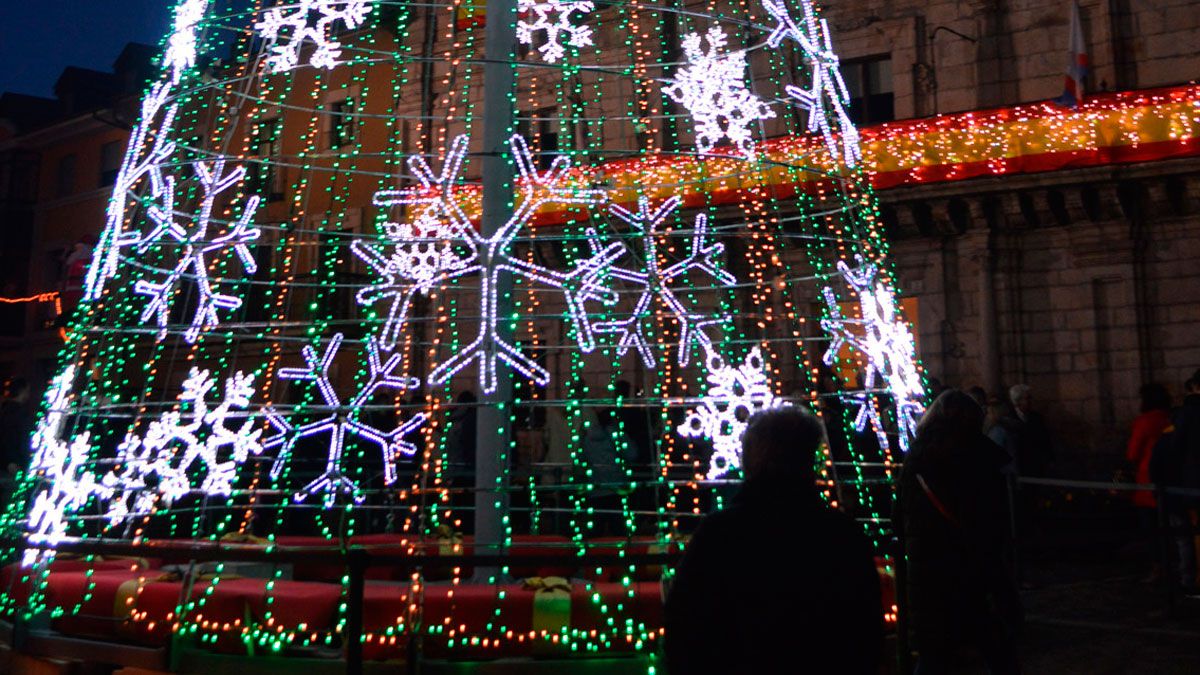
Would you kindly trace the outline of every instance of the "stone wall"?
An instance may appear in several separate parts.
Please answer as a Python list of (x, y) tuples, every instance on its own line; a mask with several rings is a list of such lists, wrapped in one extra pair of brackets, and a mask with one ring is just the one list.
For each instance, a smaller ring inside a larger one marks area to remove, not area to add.
[(1147, 381), (1163, 382), (1179, 400), (1183, 382), (1200, 364), (1200, 210), (1200, 162), (1176, 161), (1122, 168), (1061, 172), (883, 192), (882, 196), (892, 229), (894, 258), (902, 285), (920, 303), (917, 320), (923, 361), (931, 374), (954, 386), (983, 385), (996, 394), (1019, 381), (1030, 385), (1057, 429), (1064, 454), (1063, 471), (1102, 473), (1118, 461), (1128, 425), (1138, 411), (1138, 388)]

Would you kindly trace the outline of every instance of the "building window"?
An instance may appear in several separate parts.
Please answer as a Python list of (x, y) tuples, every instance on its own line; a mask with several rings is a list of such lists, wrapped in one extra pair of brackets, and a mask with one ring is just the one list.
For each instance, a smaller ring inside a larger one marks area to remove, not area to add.
[(77, 160), (77, 155), (71, 154), (60, 158), (58, 165), (56, 185), (56, 196), (60, 198), (71, 196), (75, 191), (75, 179)]
[(115, 184), (123, 159), (123, 143), (120, 141), (113, 141), (102, 146), (101, 150), (100, 169), (100, 187), (107, 187)]
[(330, 137), (331, 149), (340, 148), (354, 144), (357, 130), (356, 106), (355, 99), (347, 98), (339, 101), (332, 102), (330, 106), (331, 116)]
[(890, 56), (884, 56), (843, 62), (842, 72), (850, 97), (850, 117), (858, 125), (870, 125), (895, 120), (894, 103), (894, 93), (892, 77), (892, 62)]

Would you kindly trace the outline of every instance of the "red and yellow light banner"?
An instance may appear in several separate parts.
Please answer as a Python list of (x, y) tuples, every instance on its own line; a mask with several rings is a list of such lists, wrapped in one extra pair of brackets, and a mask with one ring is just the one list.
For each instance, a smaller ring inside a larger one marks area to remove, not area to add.
[[(1090, 99), (1077, 109), (1067, 109), (1048, 102), (890, 123), (861, 129), (865, 173), (876, 189), (940, 182), (1200, 156), (1200, 86), (1101, 94)], [(639, 194), (658, 200), (679, 194), (687, 207), (735, 203), (751, 196), (779, 199), (810, 190), (839, 171), (820, 138), (806, 135), (772, 139), (757, 145), (757, 158), (669, 155), (658, 155), (620, 160), (574, 170), (577, 186), (606, 188), (613, 203), (635, 203)], [(467, 187), (460, 198), (467, 213), (479, 214), (479, 190)], [(538, 224), (551, 224), (573, 219), (569, 214), (548, 207), (537, 219)], [(583, 216), (586, 207), (574, 211)]]

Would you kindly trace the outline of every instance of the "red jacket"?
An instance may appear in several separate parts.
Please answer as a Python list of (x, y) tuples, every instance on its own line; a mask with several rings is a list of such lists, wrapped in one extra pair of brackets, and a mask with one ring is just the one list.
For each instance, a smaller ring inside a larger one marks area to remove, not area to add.
[[(1128, 461), (1136, 466), (1136, 482), (1140, 484), (1148, 484), (1152, 482), (1150, 465), (1153, 449), (1165, 430), (1171, 423), (1169, 412), (1165, 410), (1152, 410), (1141, 414), (1133, 422), (1126, 455)], [(1138, 507), (1153, 508), (1157, 505), (1154, 493), (1149, 491), (1138, 491), (1133, 494), (1133, 503)]]

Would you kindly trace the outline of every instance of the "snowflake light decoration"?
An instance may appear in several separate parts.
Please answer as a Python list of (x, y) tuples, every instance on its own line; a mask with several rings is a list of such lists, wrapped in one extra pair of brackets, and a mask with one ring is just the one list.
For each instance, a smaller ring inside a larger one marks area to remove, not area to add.
[(258, 196), (249, 197), (241, 215), (223, 235), (209, 239), (217, 197), (241, 182), (245, 174), (244, 166), (226, 173), (226, 160), (222, 158), (211, 163), (197, 162), (195, 169), (203, 196), (197, 214), (186, 216), (187, 224), (179, 222), (174, 208), (175, 194), (175, 178), (170, 176), (163, 178), (162, 200), (148, 209), (148, 217), (156, 226), (136, 242), (137, 252), (144, 254), (150, 247), (167, 242), (169, 246), (179, 248), (178, 262), (164, 281), (156, 283), (141, 278), (134, 286), (135, 293), (151, 297), (139, 320), (145, 322), (153, 318), (159, 330), (159, 340), (166, 336), (170, 310), (180, 285), (185, 278), (194, 280), (197, 290), (197, 306), (190, 325), (184, 334), (185, 341), (195, 344), (202, 332), (220, 323), (219, 309), (233, 312), (243, 304), (241, 298), (215, 292), (209, 270), (209, 256), (230, 248), (240, 260), (245, 271), (250, 274), (257, 272), (257, 264), (249, 249), (249, 244), (261, 237), (261, 229), (249, 225), (261, 200)]
[[(751, 126), (756, 121), (774, 118), (775, 114), (771, 107), (752, 93), (746, 85), (745, 74), (747, 69), (746, 52), (742, 50), (726, 52), (727, 37), (721, 28), (714, 26), (704, 34), (692, 33), (685, 36), (681, 44), (689, 65), (678, 68), (670, 85), (663, 90), (666, 95), (689, 110), (695, 123), (696, 151), (700, 154), (707, 154), (725, 137), (746, 157), (753, 157)], [(706, 51), (702, 45), (703, 40), (709, 44)]]
[[(588, 353), (595, 348), (594, 331), (584, 307), (590, 301), (615, 302), (615, 296), (601, 285), (607, 269), (623, 252), (619, 243), (598, 246), (591, 257), (576, 263), (569, 272), (554, 271), (511, 254), (516, 236), (546, 203), (594, 205), (602, 201), (602, 191), (568, 186), (569, 159), (557, 156), (546, 171), (538, 171), (537, 160), (522, 137), (512, 136), (509, 143), (520, 174), (520, 200), (510, 219), (491, 237), (482, 236), (473, 226), (456, 202), (457, 187), (468, 145), (468, 137), (460, 136), (450, 144), (441, 174), (435, 174), (421, 157), (410, 158), (409, 164), (422, 185), (383, 194), (384, 203), (413, 205), (421, 208), (417, 224), (406, 229), (394, 227), (386, 235), (397, 253), (387, 256), (363, 243), (353, 251), (378, 273), (382, 280), (359, 293), (358, 300), (363, 305), (390, 298), (392, 303), (384, 330), (384, 346), (392, 345), (407, 316), (412, 296), (477, 272), (480, 277), (480, 327), (478, 337), (430, 372), (428, 383), (439, 387), (471, 363), (479, 362), (481, 387), (486, 394), (496, 390), (496, 369), (498, 360), (544, 387), (550, 374), (516, 347), (498, 335), (497, 290), (500, 274), (509, 274), (564, 291), (579, 348)], [(428, 249), (415, 248), (432, 243), (425, 236), (432, 232), (448, 237), (438, 242), (437, 255), (427, 256)], [(413, 264), (414, 252), (420, 253), (424, 262)]]
[(230, 497), (240, 468), (253, 456), (261, 455), (264, 448), (257, 416), (248, 412), (254, 391), (254, 376), (239, 371), (225, 380), (222, 399), (214, 406), (207, 400), (218, 384), (211, 371), (192, 368), (182, 386), (179, 409), (167, 411), (149, 423), (143, 433), (128, 433), (118, 450), (116, 469), (104, 475), (102, 483), (111, 495), (107, 513), (110, 524), (117, 524), (135, 516), (148, 515), (159, 504), (168, 506), (192, 493)]
[[(53, 381), (46, 395), (46, 411), (32, 438), (33, 455), (30, 472), (37, 485), (26, 528), (28, 543), (51, 549), (66, 538), (69, 522), (92, 501), (101, 505), (111, 526), (135, 516), (150, 514), (159, 503), (167, 505), (191, 493), (229, 496), (240, 466), (263, 450), (256, 417), (248, 412), (254, 377), (240, 372), (225, 381), (224, 399), (214, 407), (206, 401), (217, 382), (208, 371), (192, 368), (178, 400), (188, 409), (171, 411), (150, 422), (143, 433), (128, 432), (114, 461), (96, 461), (90, 431), (66, 440), (65, 435), (77, 369), (72, 365)], [(22, 563), (29, 565), (52, 555), (33, 547), (25, 552)], [(97, 470), (105, 463), (115, 465), (104, 473)]]
[(413, 456), (418, 448), (403, 439), (426, 422), (427, 416), (421, 412), (392, 430), (385, 431), (353, 418), (379, 389), (407, 390), (420, 386), (419, 380), (395, 373), (402, 362), (401, 354), (394, 354), (385, 361), (381, 360), (379, 346), (373, 338), (368, 338), (366, 346), (368, 359), (369, 379), (352, 400), (343, 404), (330, 379), (329, 370), (344, 340), (343, 334), (336, 334), (329, 342), (323, 354), (319, 356), (313, 346), (305, 346), (302, 351), (306, 367), (282, 369), (279, 374), (280, 379), (315, 382), (324, 404), (318, 410), (329, 414), (321, 419), (298, 427), (277, 413), (268, 413), (268, 420), (278, 433), (264, 444), (265, 449), (280, 448), (270, 472), (272, 479), (278, 480), (292, 456), (295, 445), (301, 439), (327, 433), (329, 440), (325, 471), (294, 494), (294, 500), (300, 502), (312, 495), (324, 494), (324, 504), (330, 507), (336, 504), (339, 495), (347, 495), (360, 504), (364, 498), (358, 487), (342, 470), (342, 458), (346, 437), (352, 436), (375, 445), (381, 450), (385, 471), (384, 480), (389, 486), (396, 481), (396, 459), (398, 455)]
[[(786, 90), (808, 114), (808, 132), (821, 134), (830, 153), (835, 157), (841, 157), (847, 166), (855, 168), (862, 160), (859, 132), (848, 116), (849, 93), (839, 69), (839, 59), (833, 48), (828, 23), (823, 19), (818, 19), (811, 0), (799, 0), (803, 9), (802, 19), (798, 23), (793, 17), (784, 0), (762, 0), (764, 8), (777, 21), (777, 25), (768, 38), (768, 44), (775, 49), (788, 39), (797, 43), (810, 66), (810, 83), (808, 87), (789, 85)], [(837, 120), (836, 131), (830, 121), (830, 111)], [(835, 131), (840, 133), (840, 142), (835, 136)]]
[(26, 567), (49, 557), (53, 548), (66, 538), (69, 519), (96, 497), (107, 497), (111, 492), (96, 480), (90, 458), (92, 450), (90, 434), (86, 432), (68, 440), (63, 437), (73, 395), (72, 390), (77, 371), (72, 365), (53, 380), (45, 396), (45, 412), (34, 431), (31, 441), (32, 457), (29, 471), (38, 486), (28, 514), (27, 539), (30, 544), (50, 549), (29, 548), (24, 552), (22, 562)]
[(920, 399), (925, 395), (916, 363), (914, 339), (908, 324), (899, 318), (893, 291), (878, 277), (878, 267), (858, 257), (858, 267), (852, 269), (842, 260), (837, 267), (842, 277), (858, 296), (862, 319), (853, 319), (844, 315), (832, 288), (826, 286), (823, 291), (830, 317), (822, 320), (821, 327), (833, 337), (823, 360), (828, 366), (833, 364), (844, 345), (850, 345), (866, 356), (867, 364), (862, 392), (853, 396), (860, 402), (854, 428), (862, 432), (870, 422), (883, 449), (891, 450), (873, 390), (882, 385), (895, 404), (900, 449), (907, 453), (910, 438), (915, 434), (916, 423), (925, 408)]
[[(693, 344), (697, 344), (707, 352), (713, 346), (705, 328), (725, 324), (729, 319), (729, 315), (689, 309), (675, 292), (673, 285), (695, 270), (703, 271), (722, 286), (734, 286), (738, 280), (723, 268), (718, 260), (724, 252), (724, 244), (708, 242), (709, 232), (707, 215), (699, 213), (695, 218), (689, 254), (684, 259), (663, 267), (659, 247), (660, 227), (681, 205), (680, 197), (672, 197), (652, 209), (649, 200), (643, 196), (639, 200), (637, 213), (616, 205), (610, 207), (611, 213), (639, 231), (642, 248), (640, 269), (611, 268), (609, 276), (640, 288), (634, 308), (628, 317), (621, 320), (597, 323), (596, 333), (619, 335), (618, 352), (623, 357), (632, 346), (637, 349), (647, 367), (653, 368), (655, 361), (646, 332), (645, 319), (652, 314), (652, 305), (656, 299), (663, 303), (679, 324), (678, 363), (686, 367), (690, 362)], [(594, 250), (599, 250), (599, 245), (594, 230), (588, 232)]]
[(266, 60), (269, 72), (278, 73), (292, 70), (301, 64), (301, 52), (306, 41), (310, 41), (316, 46), (309, 60), (312, 66), (325, 69), (334, 69), (342, 53), (342, 44), (332, 37), (333, 24), (340, 22), (350, 30), (359, 27), (371, 12), (373, 3), (369, 0), (285, 0), (285, 4), (267, 9), (261, 21), (255, 26), (263, 38), (273, 43), (271, 49), (272, 55)]
[(197, 37), (198, 27), (208, 8), (209, 0), (186, 0), (176, 8), (173, 30), (168, 40), (163, 63), (169, 71), (173, 82), (178, 84), (182, 79), (183, 73), (196, 64), (197, 54)]
[(572, 15), (578, 15), (581, 19), (594, 10), (594, 3), (589, 0), (518, 0), (518, 10), (520, 18), (517, 25), (517, 37), (521, 44), (533, 46), (537, 32), (545, 32), (545, 42), (538, 47), (538, 51), (546, 62), (553, 63), (564, 57), (566, 53), (566, 46), (580, 48), (593, 45), (592, 28), (585, 24), (581, 25), (574, 22)]
[(727, 365), (714, 350), (708, 351), (706, 359), (708, 390), (697, 408), (691, 412), (676, 431), (683, 437), (708, 439), (714, 446), (707, 477), (712, 480), (741, 468), (741, 441), (750, 417), (759, 412), (788, 405), (773, 393), (765, 369), (765, 363), (759, 348), (754, 347), (740, 366)]
[(418, 293), (424, 294), (454, 278), (478, 271), (479, 245), (471, 235), (471, 223), (453, 198), (453, 189), (467, 152), (467, 137), (463, 136), (454, 140), (447, 154), (442, 174), (435, 176), (422, 156), (413, 156), (408, 159), (410, 170), (422, 181), (423, 191), (436, 190), (436, 195), (424, 196), (411, 190), (381, 191), (375, 195), (374, 203), (383, 208), (407, 203), (420, 206), (420, 211), (412, 223), (398, 224), (390, 221), (383, 224), (387, 252), (381, 252), (377, 246), (362, 240), (352, 242), (350, 250), (378, 274), (380, 281), (360, 290), (356, 299), (360, 305), (371, 306), (384, 301), (390, 301), (380, 340), (381, 346), (388, 350), (394, 349), (408, 314), (413, 297)]
[(114, 183), (113, 194), (106, 211), (106, 223), (84, 282), (84, 299), (91, 301), (99, 297), (106, 281), (118, 272), (121, 248), (137, 244), (142, 240), (139, 232), (125, 232), (129, 206), (140, 202), (135, 190), (148, 184), (152, 201), (159, 201), (165, 197), (166, 183), (162, 167), (176, 150), (176, 143), (168, 139), (180, 106), (171, 101), (174, 82), (159, 82), (153, 85), (141, 105), (140, 120), (131, 133), (129, 144)]

